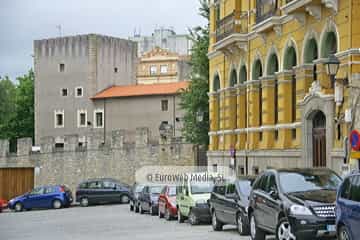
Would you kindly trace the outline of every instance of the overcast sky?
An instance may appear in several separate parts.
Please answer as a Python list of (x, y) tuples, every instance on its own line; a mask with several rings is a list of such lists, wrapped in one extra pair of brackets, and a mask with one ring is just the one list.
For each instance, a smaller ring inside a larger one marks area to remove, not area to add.
[(204, 20), (198, 15), (198, 9), (199, 5), (198, 0), (55, 0), (0, 0), (0, 76), (9, 75), (12, 79), (25, 73), (33, 66), (32, 58), (33, 48), (33, 40), (55, 37), (59, 36), (59, 31), (56, 25), (62, 25), (62, 35), (71, 35), (91, 33), (95, 33), (114, 36), (123, 38), (127, 38), (134, 33), (134, 29), (141, 29), (142, 35), (150, 35), (156, 26), (173, 27), (177, 33), (186, 33), (188, 27), (204, 24)]

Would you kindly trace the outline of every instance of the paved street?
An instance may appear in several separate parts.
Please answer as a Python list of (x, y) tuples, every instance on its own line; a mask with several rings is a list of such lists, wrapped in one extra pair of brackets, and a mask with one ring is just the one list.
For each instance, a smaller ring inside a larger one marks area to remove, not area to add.
[(147, 215), (142, 215), (129, 212), (127, 205), (109, 205), (107, 206), (99, 206), (86, 208), (76, 207), (69, 209), (34, 211), (18, 213), (0, 213), (0, 240), (40, 240), (44, 239), (63, 240), (110, 240), (129, 239), (142, 240), (155, 239), (159, 240), (178, 239), (194, 240), (202, 239), (206, 236), (206, 240), (247, 240), (251, 238), (247, 237), (240, 237), (233, 227), (229, 227), (225, 228), (224, 232), (214, 232), (210, 225), (194, 226), (187, 224), (179, 224), (175, 221), (170, 222)]

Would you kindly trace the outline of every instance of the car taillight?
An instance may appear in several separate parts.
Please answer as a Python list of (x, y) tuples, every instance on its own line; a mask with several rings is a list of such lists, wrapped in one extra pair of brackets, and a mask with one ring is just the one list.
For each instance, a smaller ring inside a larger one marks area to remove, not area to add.
[(65, 192), (65, 191), (64, 187), (60, 187), (60, 192)]

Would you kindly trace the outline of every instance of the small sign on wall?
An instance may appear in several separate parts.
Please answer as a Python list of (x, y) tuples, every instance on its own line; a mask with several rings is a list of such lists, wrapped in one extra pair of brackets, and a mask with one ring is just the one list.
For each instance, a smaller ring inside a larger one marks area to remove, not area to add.
[(353, 151), (359, 151), (360, 149), (360, 134), (357, 130), (353, 130), (350, 135), (350, 143)]

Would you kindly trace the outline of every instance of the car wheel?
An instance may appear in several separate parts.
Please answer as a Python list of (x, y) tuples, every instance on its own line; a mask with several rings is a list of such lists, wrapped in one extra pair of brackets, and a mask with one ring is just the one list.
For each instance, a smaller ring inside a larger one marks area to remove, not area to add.
[(348, 230), (345, 226), (341, 226), (338, 233), (338, 239), (341, 240), (351, 240), (350, 234)]
[(276, 233), (276, 239), (279, 240), (296, 240), (296, 238), (294, 234), (292, 233), (291, 226), (287, 218), (281, 218), (277, 226)]
[(60, 200), (54, 200), (52, 205), (53, 207), (53, 209), (60, 209), (62, 206), (62, 204)]
[(189, 222), (191, 225), (195, 225), (199, 224), (199, 221), (197, 217), (194, 213), (193, 210), (190, 210), (189, 217)]
[(222, 231), (223, 229), (223, 225), (217, 218), (215, 210), (214, 210), (212, 214), (212, 226), (214, 231)]
[(165, 219), (168, 221), (172, 220), (171, 219), (171, 217), (170, 212), (168, 208), (165, 208)]
[(265, 240), (265, 232), (257, 227), (255, 218), (253, 214), (251, 214), (250, 219), (250, 227), (251, 239), (254, 240)]
[(19, 202), (15, 204), (14, 208), (16, 212), (20, 212), (23, 211), (23, 207), (22, 203)]
[(128, 204), (129, 202), (129, 197), (126, 195), (122, 195), (120, 198), (121, 205), (122, 204)]
[(237, 228), (240, 235), (247, 235), (249, 232), (248, 226), (246, 225), (244, 221), (244, 217), (242, 213), (238, 213), (237, 216)]
[(81, 206), (84, 207), (88, 207), (89, 203), (88, 198), (84, 197), (85, 198), (81, 198), (80, 203)]
[(140, 214), (144, 214), (145, 211), (143, 209), (141, 203), (139, 206), (139, 210)]
[(185, 217), (181, 214), (179, 207), (177, 213), (178, 218), (178, 222), (181, 223), (183, 223), (185, 221)]
[(152, 206), (150, 206), (149, 212), (151, 216), (154, 216), (154, 210)]

